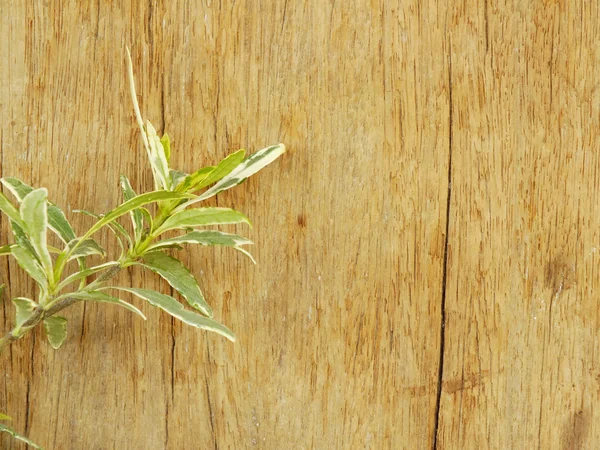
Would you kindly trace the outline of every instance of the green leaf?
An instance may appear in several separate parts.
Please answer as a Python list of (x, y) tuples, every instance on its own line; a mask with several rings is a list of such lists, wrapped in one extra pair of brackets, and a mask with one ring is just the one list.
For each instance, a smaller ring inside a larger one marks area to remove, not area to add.
[(75, 292), (69, 295), (69, 296), (77, 299), (91, 301), (116, 304), (125, 308), (137, 314), (146, 320), (146, 316), (136, 307), (120, 299), (111, 296), (102, 292), (98, 291), (84, 291), (80, 292)]
[(39, 446), (27, 438), (17, 433), (11, 428), (3, 424), (0, 424), (0, 432), (3, 432), (8, 434), (14, 438), (23, 442), (27, 444), (37, 450), (44, 450)]
[(170, 138), (169, 137), (167, 133), (164, 133), (160, 140), (164, 150), (164, 152), (167, 162), (170, 162), (171, 152)]
[(159, 229), (155, 230), (154, 234), (158, 235), (172, 229), (191, 228), (199, 226), (245, 223), (250, 225), (249, 219), (243, 214), (230, 208), (212, 207), (207, 207), (180, 211), (177, 212), (167, 219)]
[(62, 281), (57, 288), (58, 293), (67, 286), (72, 283), (78, 281), (96, 273), (103, 270), (108, 269), (114, 266), (120, 264), (114, 261), (106, 263), (85, 269), (74, 273), (69, 276)]
[(0, 256), (9, 255), (11, 254), (11, 245), (5, 245), (0, 247)]
[(184, 265), (178, 260), (158, 251), (146, 253), (143, 257), (143, 263), (136, 263), (147, 268), (158, 274), (163, 278), (186, 299), (189, 304), (209, 317), (213, 316), (212, 310), (206, 301), (199, 287), (196, 279)]
[(44, 319), (44, 327), (49, 341), (51, 345), (55, 350), (61, 347), (65, 340), (67, 335), (67, 319), (63, 317), (59, 316), (52, 316)]
[[(94, 240), (89, 238), (80, 243), (80, 239), (75, 239), (70, 242), (65, 249), (65, 253), (71, 255), (68, 259), (68, 261), (81, 257), (84, 257), (94, 255), (100, 255), (104, 257), (106, 254), (105, 250)], [(72, 251), (70, 250), (75, 247), (77, 248)]]
[(156, 131), (152, 124), (147, 120), (145, 128), (150, 150), (150, 162), (155, 178), (158, 187), (169, 191), (171, 187), (171, 182), (167, 158), (161, 141), (157, 135)]
[(33, 312), (37, 305), (33, 300), (27, 298), (21, 297), (16, 297), (12, 301), (16, 308), (16, 327), (19, 328), (30, 318)]
[(237, 167), (242, 163), (245, 155), (245, 150), (241, 149), (236, 152), (231, 154), (221, 161), (216, 168), (212, 171), (208, 177), (194, 187), (194, 189), (200, 189), (218, 181), (228, 175)]
[(198, 244), (206, 246), (218, 245), (231, 247), (245, 254), (250, 255), (243, 249), (239, 246), (253, 244), (251, 241), (241, 236), (234, 234), (226, 233), (216, 230), (203, 230), (201, 231), (193, 231), (184, 235), (179, 236), (172, 238), (159, 241), (148, 247), (148, 251), (165, 248), (169, 248), (174, 245), (187, 244)]
[(151, 304), (163, 310), (172, 316), (180, 320), (189, 325), (199, 328), (215, 332), (225, 337), (233, 342), (235, 341), (235, 335), (228, 328), (214, 320), (200, 315), (191, 311), (185, 310), (181, 304), (173, 297), (150, 290), (136, 288), (116, 287), (112, 288), (129, 292), (147, 301)]
[(105, 215), (95, 224), (93, 225), (83, 237), (84, 240), (89, 237), (104, 226), (112, 222), (119, 217), (139, 207), (149, 203), (165, 200), (173, 200), (187, 198), (191, 198), (191, 195), (165, 191), (156, 191), (142, 194), (122, 204)]
[(197, 171), (189, 175), (187, 175), (183, 182), (176, 187), (176, 192), (190, 192), (195, 190), (195, 186), (202, 184), (210, 175), (217, 167), (212, 166), (208, 166), (200, 169)]
[(285, 147), (282, 143), (259, 151), (253, 154), (247, 158), (232, 171), (211, 188), (198, 197), (198, 198), (186, 203), (188, 205), (207, 199), (223, 191), (231, 188), (242, 182), (249, 177), (272, 162), (285, 152)]
[[(74, 230), (66, 218), (62, 210), (57, 206), (51, 202), (48, 202), (48, 227), (65, 243), (67, 243), (76, 237)], [(31, 187), (16, 178), (8, 177), (0, 180), (11, 192), (17, 199), (20, 203), (25, 196), (35, 189)]]
[(12, 418), (2, 413), (0, 413), (0, 420), (3, 420), (8, 421), (12, 420)]
[(27, 272), (40, 286), (44, 291), (48, 291), (48, 285), (45, 273), (42, 268), (33, 256), (25, 249), (19, 245), (11, 246), (11, 251), (19, 266)]
[(5, 195), (0, 192), (0, 211), (4, 212), (11, 220), (15, 222), (20, 224), (21, 220), (20, 215), (18, 210), (8, 199)]
[[(143, 228), (143, 220), (142, 213), (139, 209), (135, 209), (130, 212), (132, 220), (134, 232), (136, 238), (136, 242), (140, 240)], [(137, 195), (132, 188), (130, 183), (128, 179), (125, 175), (121, 175), (120, 179), (123, 192), (124, 200), (127, 201), (131, 200), (137, 196)]]
[(52, 276), (52, 261), (47, 246), (47, 226), (48, 222), (47, 211), (47, 191), (44, 187), (32, 191), (24, 197), (20, 209), (21, 218), (25, 229), (36, 252), (45, 271), (48, 276)]

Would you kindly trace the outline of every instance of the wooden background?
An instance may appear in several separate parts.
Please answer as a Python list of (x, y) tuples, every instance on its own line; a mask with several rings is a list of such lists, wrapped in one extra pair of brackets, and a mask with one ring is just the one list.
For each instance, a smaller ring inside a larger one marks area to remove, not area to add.
[[(115, 2), (1, 0), (0, 19), (0, 116), (1, 174), (49, 188), (50, 199), (67, 209), (110, 210), (119, 200), (118, 175), (128, 174), (136, 190), (152, 187), (129, 99), (125, 68), (125, 45), (131, 45), (143, 114), (173, 138), (175, 166), (188, 170), (212, 163), (239, 148), (254, 150), (283, 141), (289, 151), (268, 169), (216, 201), (248, 213), (255, 227), (246, 234), (256, 242), (257, 267), (232, 251), (189, 249), (185, 254), (220, 319), (239, 335), (237, 344), (173, 322), (165, 314), (146, 308), (148, 322), (106, 305), (77, 305), (69, 312), (70, 336), (62, 349), (54, 353), (39, 330), (0, 356), (0, 409), (14, 416), (14, 426), (49, 449), (225, 449), (229, 448), (302, 449), (597, 449), (600, 445), (599, 251), (600, 245), (600, 12), (598, 2), (581, 0), (341, 1), (336, 0)], [(33, 288), (13, 261), (0, 260), (1, 280), (11, 282), (10, 295), (32, 295)], [(153, 277), (132, 271), (122, 282), (167, 289)], [(6, 295), (0, 306), (0, 332), (10, 328), (14, 311)], [(90, 221), (69, 214), (80, 232)], [(1, 436), (0, 448), (22, 448)], [(104, 234), (101, 241), (115, 252), (114, 242)], [(2, 241), (6, 241), (7, 223), (2, 219)]]

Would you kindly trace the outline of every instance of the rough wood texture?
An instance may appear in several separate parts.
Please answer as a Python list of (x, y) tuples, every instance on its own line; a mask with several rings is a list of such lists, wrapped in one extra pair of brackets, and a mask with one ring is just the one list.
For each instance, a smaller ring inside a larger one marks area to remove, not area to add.
[[(127, 93), (124, 45), (131, 45), (143, 114), (172, 137), (175, 163), (184, 170), (212, 163), (241, 147), (254, 150), (283, 141), (289, 150), (279, 162), (216, 201), (222, 206), (234, 206), (252, 217), (257, 267), (231, 251), (189, 248), (183, 258), (199, 277), (218, 318), (237, 331), (238, 344), (181, 325), (146, 307), (148, 323), (107, 305), (74, 306), (68, 313), (71, 334), (62, 350), (53, 352), (39, 329), (0, 357), (0, 410), (13, 415), (15, 427), (49, 449), (363, 448), (452, 449), (595, 449), (600, 441), (600, 382), (597, 286), (600, 206), (596, 199), (600, 158), (600, 12), (594, 1), (515, 1), (246, 1), (98, 2), (5, 0), (0, 6), (0, 173), (49, 187), (50, 198), (66, 209), (108, 210), (119, 202), (118, 174), (128, 174), (137, 190), (152, 186)], [(33, 288), (13, 261), (0, 259), (0, 272), (12, 295), (33, 295)], [(154, 277), (136, 271), (123, 275), (122, 282), (168, 289)], [(10, 328), (14, 312), (9, 301), (0, 302), (0, 332)], [(0, 435), (0, 448), (24, 448)], [(69, 213), (79, 231), (90, 222)], [(7, 222), (1, 218), (2, 241), (6, 241)], [(101, 238), (113, 252), (115, 245), (106, 234)]]

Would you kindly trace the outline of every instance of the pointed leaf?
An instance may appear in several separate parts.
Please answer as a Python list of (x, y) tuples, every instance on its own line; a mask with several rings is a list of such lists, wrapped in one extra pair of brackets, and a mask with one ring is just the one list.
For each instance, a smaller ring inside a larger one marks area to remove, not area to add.
[[(48, 226), (65, 244), (76, 237), (74, 230), (66, 218), (62, 210), (57, 206), (51, 202), (48, 202)], [(15, 178), (8, 177), (1, 179), (2, 182), (11, 192), (21, 202), (25, 196), (34, 190), (32, 187)]]
[(44, 327), (49, 341), (51, 345), (55, 350), (61, 347), (65, 340), (67, 335), (67, 319), (63, 317), (59, 316), (52, 316), (44, 319)]
[(205, 300), (203, 295), (194, 276), (190, 272), (180, 261), (161, 252), (157, 251), (148, 253), (143, 256), (143, 263), (137, 263), (158, 274), (163, 278), (186, 299), (191, 306), (199, 310), (209, 317), (213, 316), (212, 310)]
[(230, 208), (210, 207), (179, 211), (168, 218), (159, 229), (155, 230), (155, 236), (172, 229), (191, 228), (201, 226), (230, 224), (245, 223), (250, 225), (250, 220), (243, 214)]
[[(133, 209), (130, 213), (132, 220), (134, 232), (137, 242), (141, 237), (143, 226), (143, 221), (142, 212), (138, 209)], [(125, 175), (121, 175), (121, 185), (123, 192), (124, 201), (128, 201), (136, 197), (137, 195), (132, 188), (130, 183), (128, 179)]]
[(48, 291), (48, 285), (45, 273), (39, 264), (31, 254), (27, 250), (17, 244), (10, 249), (19, 266), (27, 272), (40, 286), (44, 291)]
[(213, 331), (225, 337), (233, 342), (235, 341), (235, 335), (228, 328), (212, 319), (202, 316), (191, 311), (185, 310), (181, 304), (173, 297), (150, 290), (136, 288), (114, 287), (114, 289), (129, 292), (147, 301), (151, 304), (163, 310), (172, 316), (192, 326), (202, 329)]
[[(81, 257), (84, 257), (94, 255), (100, 255), (104, 257), (106, 254), (105, 250), (94, 240), (89, 238), (80, 243), (78, 238), (70, 241), (65, 250), (65, 253), (71, 255), (68, 259), (68, 261)], [(70, 250), (76, 246), (76, 249), (73, 251)]]
[(11, 254), (11, 245), (5, 245), (0, 247), (0, 256), (9, 255)]
[(146, 316), (136, 307), (120, 299), (111, 296), (102, 292), (98, 291), (84, 291), (80, 292), (75, 292), (69, 295), (69, 296), (77, 299), (84, 300), (100, 302), (109, 303), (113, 303), (123, 307), (137, 314), (146, 320)]
[(253, 244), (251, 241), (239, 235), (227, 233), (216, 230), (202, 230), (200, 231), (193, 231), (187, 234), (168, 239), (165, 239), (155, 243), (148, 248), (149, 251), (164, 248), (176, 244), (198, 244), (206, 246), (218, 245), (231, 247), (239, 250), (239, 246)]
[(257, 152), (248, 157), (231, 172), (211, 188), (197, 198), (187, 203), (189, 205), (209, 198), (240, 183), (272, 162), (285, 152), (285, 147), (283, 143), (263, 149)]
[(21, 435), (16, 432), (11, 428), (3, 424), (0, 424), (0, 432), (3, 432), (8, 434), (14, 438), (15, 439), (23, 442), (27, 444), (33, 448), (37, 450), (44, 450), (39, 446), (27, 438)]
[(48, 222), (47, 213), (47, 190), (43, 188), (32, 191), (24, 197), (20, 209), (21, 219), (35, 251), (40, 260), (42, 266), (48, 275), (53, 274), (52, 267), (52, 261), (47, 246), (47, 226)]
[(16, 297), (12, 301), (16, 308), (16, 325), (17, 329), (21, 327), (31, 316), (33, 312), (37, 305), (33, 300), (27, 298), (21, 297)]
[(0, 413), (0, 420), (11, 421), (12, 419), (12, 418), (2, 413)]

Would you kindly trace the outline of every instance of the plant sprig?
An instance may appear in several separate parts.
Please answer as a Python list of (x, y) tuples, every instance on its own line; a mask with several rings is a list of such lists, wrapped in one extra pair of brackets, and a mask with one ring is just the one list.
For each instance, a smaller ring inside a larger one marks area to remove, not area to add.
[[(13, 256), (17, 263), (37, 284), (36, 298), (16, 297), (12, 299), (16, 311), (14, 328), (0, 338), (0, 352), (42, 322), (50, 345), (57, 350), (67, 338), (67, 319), (57, 314), (75, 303), (87, 301), (117, 304), (147, 319), (138, 308), (118, 297), (119, 293), (130, 293), (189, 325), (215, 332), (234, 342), (234, 333), (213, 318), (213, 313), (195, 278), (182, 262), (166, 253), (165, 249), (178, 248), (186, 244), (219, 245), (233, 248), (252, 258), (244, 246), (253, 243), (241, 236), (206, 227), (230, 224), (251, 224), (244, 214), (230, 208), (214, 207), (189, 208), (237, 185), (279, 157), (286, 150), (282, 144), (271, 146), (246, 157), (243, 149), (233, 153), (215, 166), (204, 167), (188, 174), (170, 167), (171, 143), (166, 133), (159, 137), (151, 122), (143, 120), (137, 100), (131, 58), (127, 49), (130, 88), (135, 114), (154, 180), (154, 191), (137, 194), (126, 176), (119, 178), (124, 202), (104, 215), (81, 210), (75, 210), (93, 217), (97, 220), (83, 235), (77, 235), (61, 209), (47, 199), (48, 193), (45, 188), (34, 188), (15, 178), (8, 177), (0, 179), (1, 184), (15, 197), (15, 204), (0, 191), (0, 209), (8, 218), (15, 242), (0, 246), (0, 255)], [(147, 289), (113, 285), (112, 280), (119, 271), (134, 265), (152, 271), (167, 281), (192, 309), (186, 309), (175, 297)], [(94, 266), (89, 266), (89, 258), (95, 255), (106, 257), (106, 250), (92, 237), (105, 226), (113, 233), (121, 250), (119, 257)], [(47, 243), (48, 230), (61, 240), (62, 248), (53, 247)], [(130, 216), (133, 233), (128, 232), (117, 220), (126, 215)], [(165, 232), (176, 230), (182, 233), (174, 237), (165, 237)], [(71, 264), (77, 264), (77, 270), (67, 276), (67, 270)], [(146, 207), (151, 204), (156, 204), (156, 213), (152, 214)], [(0, 425), (0, 430), (17, 435), (5, 425)]]

